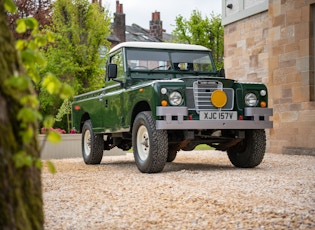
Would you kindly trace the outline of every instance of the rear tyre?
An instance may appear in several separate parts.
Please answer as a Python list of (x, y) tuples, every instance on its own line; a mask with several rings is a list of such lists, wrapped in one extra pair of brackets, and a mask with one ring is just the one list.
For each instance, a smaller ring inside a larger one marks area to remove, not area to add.
[(263, 160), (266, 148), (266, 139), (265, 130), (246, 130), (245, 133), (245, 139), (241, 142), (234, 146), (228, 149), (227, 152), (229, 158), (231, 162), (235, 167), (246, 168), (253, 168), (259, 165), (262, 161)]
[(173, 162), (175, 159), (177, 155), (178, 149), (175, 147), (179, 145), (175, 144), (175, 145), (171, 145), (168, 147), (168, 151), (167, 162)]
[(138, 114), (135, 119), (133, 126), (132, 133), (132, 140), (134, 152), (134, 156), (136, 164), (139, 170), (144, 173), (157, 173), (162, 171), (166, 163), (167, 158), (168, 154), (168, 138), (166, 130), (156, 130), (155, 121), (150, 111), (146, 111)]
[(184, 147), (181, 149), (184, 151), (191, 151), (195, 149), (196, 145), (197, 144), (191, 142), (189, 143)]
[(82, 141), (81, 139), (82, 147), (82, 155), (85, 163), (88, 164), (100, 164), (101, 160), (102, 160), (103, 154), (104, 144), (103, 135), (98, 134), (94, 134), (93, 130), (92, 129), (92, 124), (90, 120), (86, 120), (83, 126), (82, 133)]

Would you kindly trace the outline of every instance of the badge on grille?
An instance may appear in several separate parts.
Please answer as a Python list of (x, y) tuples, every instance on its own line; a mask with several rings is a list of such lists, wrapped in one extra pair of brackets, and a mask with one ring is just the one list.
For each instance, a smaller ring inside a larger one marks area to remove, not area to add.
[(227, 96), (225, 92), (221, 90), (215, 90), (212, 94), (210, 99), (213, 105), (218, 108), (221, 108), (225, 106), (227, 102)]

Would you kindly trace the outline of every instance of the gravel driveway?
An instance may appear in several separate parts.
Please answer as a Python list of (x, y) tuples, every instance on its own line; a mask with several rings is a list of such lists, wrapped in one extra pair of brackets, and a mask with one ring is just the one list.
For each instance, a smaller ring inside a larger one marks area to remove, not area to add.
[(80, 158), (57, 160), (53, 160), (57, 170), (56, 174), (50, 174), (45, 167), (42, 174), (45, 221), (45, 229), (173, 229), (315, 229), (315, 156), (280, 155), (267, 153), (261, 165), (254, 169), (238, 169), (232, 166), (227, 157), (226, 153), (214, 151), (193, 151), (191, 152), (180, 152), (173, 163), (167, 163), (162, 173), (156, 174), (143, 174), (138, 171), (134, 162), (133, 156), (130, 152), (125, 156), (103, 157), (102, 165), (86, 166)]

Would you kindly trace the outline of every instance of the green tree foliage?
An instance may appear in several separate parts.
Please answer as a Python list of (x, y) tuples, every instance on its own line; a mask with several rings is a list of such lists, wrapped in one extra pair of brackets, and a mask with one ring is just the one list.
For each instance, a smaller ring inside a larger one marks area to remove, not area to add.
[[(44, 220), (41, 181), (41, 171), (42, 163), (40, 159), (40, 150), (37, 138), (38, 128), (38, 122), (42, 119), (42, 115), (38, 111), (39, 102), (33, 86), (41, 80), (37, 71), (37, 66), (45, 65), (45, 61), (39, 53), (39, 48), (46, 45), (47, 41), (51, 41), (51, 33), (44, 34), (39, 32), (38, 27), (38, 23), (35, 19), (30, 17), (18, 20), (16, 29), (18, 33), (31, 32), (28, 40), (19, 40), (15, 43), (9, 28), (5, 10), (15, 13), (15, 8), (14, 3), (10, 0), (0, 0), (0, 67), (1, 71), (0, 78), (0, 130), (2, 134), (0, 137), (0, 212), (0, 223), (1, 229), (43, 229)], [(47, 92), (58, 95), (65, 99), (71, 96), (71, 88), (59, 81), (51, 74), (44, 77), (43, 85), (47, 88)], [(55, 142), (57, 138), (56, 134), (50, 133), (47, 138)], [(52, 125), (51, 119), (48, 118), (43, 121), (48, 127)], [(50, 162), (47, 166), (53, 168)]]
[[(53, 12), (52, 21), (50, 28), (56, 35), (56, 41), (52, 44), (44, 49), (43, 52), (47, 59), (47, 66), (40, 71), (44, 73), (50, 72), (57, 76), (59, 80), (71, 84), (76, 94), (87, 92), (103, 86), (105, 60), (100, 58), (100, 48), (109, 49), (109, 43), (106, 38), (110, 35), (110, 22), (109, 11), (102, 8), (96, 3), (91, 4), (88, 0), (56, 0), (52, 8)], [(63, 101), (49, 95), (46, 90), (40, 89), (41, 111), (45, 114), (56, 114)]]
[(47, 67), (43, 71), (54, 73), (59, 79), (70, 83), (74, 88), (76, 93), (83, 93), (98, 88), (103, 84), (104, 68), (104, 61), (100, 57), (100, 46), (110, 47), (107, 38), (110, 32), (110, 19), (108, 11), (103, 11), (98, 4), (91, 4), (86, 0), (57, 0), (54, 4), (53, 9), (53, 13), (51, 29), (57, 36), (56, 41), (44, 51), (48, 61)]
[(202, 45), (212, 50), (212, 54), (214, 58), (217, 68), (223, 68), (224, 42), (224, 29), (221, 23), (221, 15), (215, 15), (212, 12), (209, 17), (202, 18), (201, 12), (194, 10), (188, 20), (180, 15), (176, 17), (176, 28), (173, 30), (174, 42), (192, 44)]

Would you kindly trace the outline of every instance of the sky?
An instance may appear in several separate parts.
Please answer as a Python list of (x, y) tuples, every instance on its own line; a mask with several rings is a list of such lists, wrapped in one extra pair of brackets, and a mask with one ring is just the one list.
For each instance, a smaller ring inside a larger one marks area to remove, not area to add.
[[(222, 0), (119, 0), (119, 4), (123, 4), (123, 11), (126, 16), (126, 25), (131, 25), (134, 23), (144, 28), (149, 29), (149, 22), (152, 18), (152, 13), (156, 11), (160, 13), (160, 18), (163, 24), (163, 29), (165, 29), (167, 33), (171, 33), (174, 28), (175, 30), (175, 18), (180, 15), (181, 15), (188, 20), (193, 10), (197, 10), (201, 12), (203, 17), (208, 16), (213, 12), (217, 15), (222, 14), (221, 9)], [(116, 0), (103, 0), (102, 2), (105, 7), (110, 10), (111, 16), (116, 10)]]

